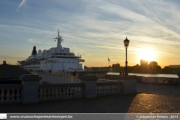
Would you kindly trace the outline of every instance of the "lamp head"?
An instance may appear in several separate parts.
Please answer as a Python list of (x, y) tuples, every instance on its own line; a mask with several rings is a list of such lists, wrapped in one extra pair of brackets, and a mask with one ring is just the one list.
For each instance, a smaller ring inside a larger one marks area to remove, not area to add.
[(128, 47), (130, 41), (127, 39), (127, 36), (126, 39), (124, 41), (124, 46), (127, 47)]

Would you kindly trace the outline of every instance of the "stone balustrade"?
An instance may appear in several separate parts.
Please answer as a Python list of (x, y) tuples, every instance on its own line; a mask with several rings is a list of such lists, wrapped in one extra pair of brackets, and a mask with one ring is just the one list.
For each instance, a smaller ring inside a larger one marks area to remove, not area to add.
[(122, 83), (120, 82), (103, 82), (105, 83), (101, 82), (103, 83), (98, 83), (96, 84), (97, 96), (111, 95), (116, 94), (121, 94), (122, 93), (121, 89), (122, 87)]
[(15, 103), (21, 103), (22, 99), (22, 93), (21, 95), (22, 91), (23, 85), (19, 84), (1, 84), (0, 87), (0, 104), (4, 104)]
[[(4, 104), (7, 103), (20, 103), (25, 104), (34, 103), (38, 103), (42, 101), (50, 101), (66, 99), (85, 98), (95, 98), (99, 96), (111, 95), (118, 94), (131, 94), (136, 93), (136, 80), (132, 79), (128, 77), (124, 77), (120, 78), (123, 80), (111, 80), (111, 82), (106, 79), (101, 79), (101, 81), (98, 81), (98, 77), (96, 76), (88, 75), (80, 76), (79, 78), (81, 81), (81, 83), (73, 83), (53, 84), (40, 84), (40, 80), (43, 79), (37, 75), (33, 75), (25, 74), (19, 77), (22, 80), (22, 84), (12, 84), (14, 85), (8, 84), (4, 85), (0, 85), (0, 103)], [(124, 80), (125, 78), (131, 80)]]
[(82, 92), (84, 84), (82, 83), (75, 83), (73, 84), (45, 84), (39, 85), (39, 100), (42, 101), (58, 100), (62, 99), (66, 99), (81, 98), (83, 97)]

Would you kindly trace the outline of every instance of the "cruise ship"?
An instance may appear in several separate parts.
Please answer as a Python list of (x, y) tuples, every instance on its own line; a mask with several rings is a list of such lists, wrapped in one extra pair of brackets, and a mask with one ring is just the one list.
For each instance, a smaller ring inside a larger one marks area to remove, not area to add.
[(32, 54), (27, 59), (22, 61), (18, 61), (18, 62), (24, 69), (29, 70), (35, 71), (52, 72), (67, 72), (80, 71), (84, 71), (84, 67), (82, 63), (80, 62), (85, 62), (85, 60), (81, 59), (81, 54), (80, 56), (76, 56), (74, 53), (70, 52), (70, 48), (61, 47), (63, 46), (61, 44), (63, 40), (62, 38), (59, 34), (59, 29), (58, 31), (58, 37), (57, 37), (53, 39), (57, 39), (57, 47), (51, 48), (48, 50), (38, 50), (38, 52), (37, 53), (36, 46), (33, 47)]

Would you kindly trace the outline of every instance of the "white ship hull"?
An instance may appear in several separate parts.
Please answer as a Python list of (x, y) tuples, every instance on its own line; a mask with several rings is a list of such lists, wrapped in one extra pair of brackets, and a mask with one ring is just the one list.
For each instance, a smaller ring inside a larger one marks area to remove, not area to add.
[(58, 36), (56, 39), (58, 40), (57, 45), (57, 47), (53, 48), (48, 49), (50, 50), (42, 50), (44, 51), (39, 50), (37, 54), (36, 47), (34, 46), (32, 53), (32, 55), (28, 57), (25, 61), (18, 61), (21, 65), (21, 66), (27, 70), (38, 71), (48, 71), (57, 72), (66, 71), (70, 72), (77, 71), (84, 71), (84, 67), (82, 63), (81, 65), (80, 62), (85, 62), (85, 60), (81, 59), (80, 60), (81, 56), (75, 56), (75, 54), (70, 52), (70, 49), (68, 48), (64, 48), (61, 46), (61, 42), (63, 41), (61, 36), (59, 36), (59, 30), (58, 32)]

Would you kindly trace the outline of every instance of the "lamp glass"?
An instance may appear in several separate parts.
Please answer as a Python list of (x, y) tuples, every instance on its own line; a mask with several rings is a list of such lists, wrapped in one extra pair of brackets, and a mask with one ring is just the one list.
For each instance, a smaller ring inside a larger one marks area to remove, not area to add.
[(129, 40), (124, 40), (124, 46), (128, 47), (129, 43)]

